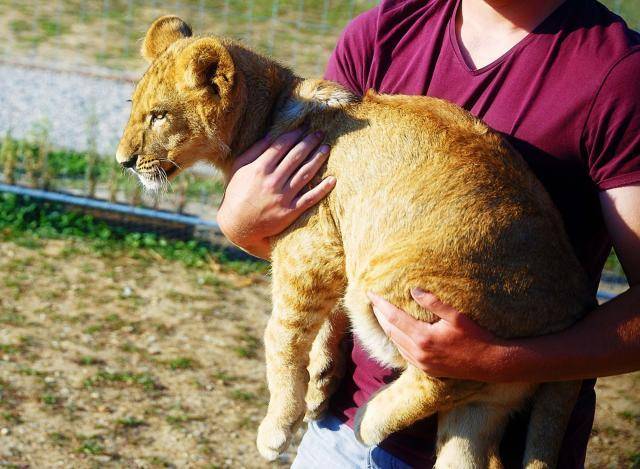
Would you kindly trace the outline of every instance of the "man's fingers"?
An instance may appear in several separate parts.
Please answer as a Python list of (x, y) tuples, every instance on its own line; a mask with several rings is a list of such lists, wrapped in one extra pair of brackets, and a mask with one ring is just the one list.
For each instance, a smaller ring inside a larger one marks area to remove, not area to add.
[(236, 159), (233, 164), (233, 171), (234, 173), (240, 168), (254, 161), (264, 153), (271, 144), (273, 140), (272, 136), (267, 135), (253, 144), (253, 145), (239, 156)]
[(280, 162), (274, 172), (274, 176), (281, 187), (298, 171), (308, 158), (314, 151), (320, 143), (323, 137), (323, 133), (319, 131), (308, 135), (296, 144)]
[(288, 132), (281, 135), (274, 140), (263, 153), (260, 158), (269, 173), (274, 171), (281, 161), (300, 140), (305, 131), (305, 128), (298, 128), (292, 131)]
[(454, 308), (441, 302), (435, 295), (418, 288), (413, 288), (411, 293), (415, 301), (421, 306), (447, 322), (454, 324), (458, 323), (466, 317)]
[(293, 200), (290, 207), (295, 211), (302, 212), (316, 204), (326, 196), (334, 187), (336, 183), (335, 177), (329, 176), (322, 181), (316, 186)]
[(327, 145), (321, 145), (303, 165), (297, 170), (289, 180), (284, 188), (284, 192), (289, 191), (295, 195), (297, 195), (316, 174), (326, 161), (330, 151), (330, 147)]
[(412, 332), (417, 331), (429, 325), (414, 318), (376, 294), (369, 292), (367, 294), (372, 304), (376, 318), (385, 332), (397, 345), (401, 346), (407, 351), (416, 349), (416, 340), (411, 336)]

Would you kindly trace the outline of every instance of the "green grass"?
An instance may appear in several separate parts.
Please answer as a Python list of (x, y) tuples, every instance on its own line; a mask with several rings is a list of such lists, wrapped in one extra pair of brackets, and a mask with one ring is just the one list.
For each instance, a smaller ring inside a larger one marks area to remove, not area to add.
[[(224, 266), (241, 274), (265, 272), (268, 268), (265, 262), (249, 259), (236, 259), (227, 251), (196, 240), (183, 241), (164, 238), (153, 233), (131, 232), (122, 228), (112, 227), (92, 216), (72, 211), (68, 211), (58, 204), (47, 202), (43, 203), (11, 194), (0, 193), (0, 240), (13, 241), (26, 247), (39, 248), (39, 239), (75, 238), (88, 240), (94, 249), (106, 255), (117, 253), (133, 253), (146, 250), (151, 251), (168, 260), (180, 261), (187, 266), (203, 267), (213, 260)], [(4, 319), (0, 314), (0, 322), (8, 322), (10, 318)], [(13, 318), (18, 321), (21, 316), (17, 315)]]
[(250, 392), (239, 389), (236, 389), (231, 392), (231, 396), (233, 399), (248, 402), (254, 401), (258, 398), (257, 397), (256, 395)]
[(101, 443), (99, 437), (90, 437), (82, 439), (81, 445), (77, 448), (77, 452), (89, 455), (100, 455), (105, 454), (105, 448)]
[(148, 373), (120, 372), (108, 372), (103, 370), (98, 372), (95, 376), (88, 378), (84, 380), (84, 385), (86, 388), (90, 388), (114, 385), (131, 385), (140, 387), (147, 391), (157, 391), (165, 388), (159, 383), (155, 377)]
[(207, 419), (203, 416), (186, 414), (187, 413), (178, 413), (174, 414), (165, 416), (165, 421), (172, 426), (177, 427), (182, 427), (189, 423), (199, 421), (203, 421)]
[(146, 426), (148, 424), (143, 420), (132, 416), (128, 416), (123, 418), (119, 418), (116, 422), (118, 426), (125, 428), (137, 428), (142, 426)]
[(244, 335), (238, 336), (241, 344), (233, 348), (234, 351), (239, 357), (244, 358), (252, 359), (257, 358), (257, 353), (259, 349), (260, 345), (260, 341), (255, 337), (251, 335), (249, 331), (245, 331)]
[(197, 361), (191, 358), (185, 357), (178, 357), (168, 361), (167, 364), (171, 370), (184, 370), (197, 368), (199, 365)]

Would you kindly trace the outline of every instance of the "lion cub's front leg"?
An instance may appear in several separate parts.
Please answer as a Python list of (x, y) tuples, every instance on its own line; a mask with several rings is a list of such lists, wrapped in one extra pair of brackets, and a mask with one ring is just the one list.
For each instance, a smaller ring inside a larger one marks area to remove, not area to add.
[(322, 325), (313, 344), (310, 355), (310, 362), (308, 368), (310, 378), (306, 396), (307, 409), (305, 420), (314, 420), (319, 418), (327, 408), (330, 398), (337, 388), (345, 372), (346, 360), (346, 352), (342, 346), (343, 340), (348, 324), (348, 318), (341, 306), (337, 306), (331, 313), (329, 317)]
[(292, 229), (277, 242), (272, 253), (273, 273), (273, 311), (264, 335), (268, 384), (270, 399), (267, 414), (258, 430), (257, 447), (262, 456), (273, 461), (288, 445), (291, 437), (304, 417), (306, 407), (305, 398), (309, 377), (308, 369), (310, 352), (314, 338), (336, 304), (343, 290), (344, 282), (344, 266), (341, 246), (334, 235), (316, 214), (306, 221), (306, 225)]

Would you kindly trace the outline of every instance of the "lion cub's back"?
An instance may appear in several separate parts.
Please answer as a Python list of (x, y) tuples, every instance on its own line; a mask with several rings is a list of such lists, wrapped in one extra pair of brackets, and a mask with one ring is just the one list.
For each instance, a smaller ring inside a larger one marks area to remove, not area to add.
[(549, 197), (521, 157), (505, 145), (499, 135), (459, 107), (435, 98), (395, 96), (368, 94), (351, 116), (352, 121), (363, 123), (340, 137), (330, 159), (329, 170), (337, 175), (339, 183), (332, 200), (340, 214), (340, 228), (346, 253), (348, 278), (389, 296), (408, 309), (414, 308), (407, 290), (415, 285), (429, 289), (451, 304), (471, 313), (480, 323), (504, 335), (528, 335), (566, 326), (577, 318), (586, 301), (586, 281), (565, 234), (562, 221)]

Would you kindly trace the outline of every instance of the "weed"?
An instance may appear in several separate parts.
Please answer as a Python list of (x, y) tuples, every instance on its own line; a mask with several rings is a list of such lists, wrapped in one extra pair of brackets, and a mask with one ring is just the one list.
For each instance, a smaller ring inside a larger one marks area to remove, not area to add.
[(83, 366), (103, 365), (105, 363), (104, 360), (90, 356), (81, 356), (77, 361), (78, 364), (82, 366)]
[(206, 420), (204, 416), (191, 415), (184, 413), (179, 413), (177, 414), (169, 415), (165, 417), (166, 422), (175, 427), (183, 427), (185, 424), (196, 421), (202, 421)]
[(82, 438), (81, 445), (77, 448), (77, 452), (90, 455), (100, 455), (105, 454), (105, 449), (100, 442), (101, 438), (94, 436), (95, 437)]
[(42, 403), (46, 405), (51, 407), (55, 406), (59, 403), (59, 399), (58, 397), (54, 395), (49, 393), (46, 393), (42, 395), (41, 399)]
[(246, 402), (254, 401), (258, 398), (257, 397), (256, 395), (250, 392), (239, 389), (236, 389), (231, 392), (231, 397), (237, 400), (245, 401)]
[(193, 369), (199, 366), (199, 365), (194, 359), (186, 357), (179, 357), (169, 361), (167, 364), (173, 370), (178, 370)]
[(229, 374), (223, 371), (219, 371), (213, 374), (213, 378), (217, 380), (222, 382), (223, 385), (228, 385), (238, 380), (238, 377)]
[(234, 351), (239, 357), (253, 359), (257, 357), (257, 352), (260, 345), (260, 341), (250, 333), (248, 329), (245, 328), (245, 331), (243, 335), (238, 337), (242, 344), (237, 346), (233, 349)]
[(84, 380), (84, 387), (89, 388), (110, 385), (115, 385), (119, 384), (128, 385), (132, 385), (141, 387), (147, 391), (163, 390), (164, 388), (157, 380), (157, 379), (148, 373), (116, 372), (108, 372), (101, 369), (95, 376)]
[(619, 412), (617, 415), (623, 419), (632, 423), (640, 424), (640, 413), (632, 412), (634, 411), (624, 410), (626, 411)]
[(49, 439), (56, 445), (59, 446), (63, 446), (69, 442), (70, 441), (70, 437), (63, 433), (59, 432), (53, 432), (48, 434)]
[(121, 418), (116, 421), (117, 425), (126, 428), (136, 428), (148, 425), (145, 421), (132, 416)]

